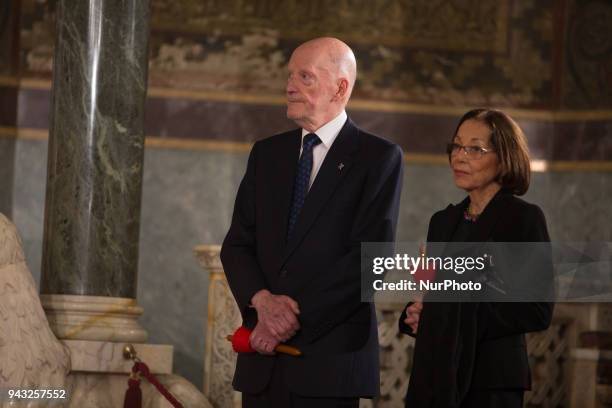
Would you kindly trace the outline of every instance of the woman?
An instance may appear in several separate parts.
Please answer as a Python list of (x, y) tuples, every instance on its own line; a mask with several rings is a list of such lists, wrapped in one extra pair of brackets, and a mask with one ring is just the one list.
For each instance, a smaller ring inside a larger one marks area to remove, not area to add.
[[(429, 407), (459, 408), (477, 407), (522, 407), (524, 391), (530, 389), (531, 383), (525, 339), (525, 332), (544, 330), (550, 325), (553, 304), (544, 302), (486, 303), (410, 302), (399, 320), (400, 332), (416, 337), (412, 371), (405, 406), (412, 408)], [(530, 179), (530, 164), (526, 140), (519, 126), (506, 113), (489, 109), (476, 109), (468, 112), (461, 118), (448, 148), (449, 161), (455, 184), (469, 194), (459, 205), (451, 205), (433, 215), (430, 221), (427, 242), (549, 242), (549, 237), (544, 216), (539, 207), (517, 198), (528, 190)], [(552, 266), (542, 273), (552, 274)]]

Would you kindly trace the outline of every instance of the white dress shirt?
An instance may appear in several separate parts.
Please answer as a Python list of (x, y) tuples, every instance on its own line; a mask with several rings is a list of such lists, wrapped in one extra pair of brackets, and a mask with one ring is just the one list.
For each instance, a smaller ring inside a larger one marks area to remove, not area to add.
[[(347, 120), (347, 115), (344, 109), (340, 114), (314, 132), (322, 142), (313, 148), (313, 165), (309, 182), (309, 189), (310, 189), (327, 154), (333, 143)], [(304, 136), (312, 132), (310, 132), (302, 128), (302, 145), (303, 145)], [(302, 153), (302, 147), (300, 149), (300, 158)]]

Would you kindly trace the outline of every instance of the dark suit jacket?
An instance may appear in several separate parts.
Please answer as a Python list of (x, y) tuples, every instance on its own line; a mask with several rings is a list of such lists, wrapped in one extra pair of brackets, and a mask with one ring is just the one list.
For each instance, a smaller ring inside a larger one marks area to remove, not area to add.
[[(530, 390), (531, 381), (524, 333), (546, 329), (550, 324), (553, 308), (552, 303), (543, 302), (517, 303), (489, 302), (485, 303), (425, 303), (420, 317), (411, 377), (407, 397), (407, 407), (458, 407), (469, 390), (485, 389)], [(477, 242), (495, 241), (500, 242), (548, 242), (549, 238), (544, 215), (538, 206), (528, 203), (501, 189), (490, 202), (481, 215), (468, 241)], [(428, 242), (449, 242), (469, 203), (469, 197), (457, 205), (451, 205), (431, 217), (428, 233)], [(399, 331), (413, 336), (412, 329), (402, 321), (406, 318), (405, 308), (399, 320)], [(546, 280), (552, 280), (552, 264), (548, 258), (541, 273), (547, 275)]]
[(377, 325), (373, 304), (361, 302), (360, 247), (362, 242), (394, 241), (403, 173), (402, 151), (397, 145), (360, 130), (348, 119), (330, 149), (307, 196), (290, 241), (286, 242), (288, 218), (301, 143), (301, 133), (299, 129), (258, 141), (252, 148), (245, 175), (238, 192), (231, 226), (222, 246), (221, 258), (229, 285), (240, 309), (245, 326), (254, 327), (257, 320), (256, 311), (248, 306), (256, 291), (266, 288), (275, 294), (286, 294), (299, 303), (301, 330), (287, 343), (299, 347), (305, 354), (299, 358), (281, 355), (271, 357), (257, 354), (239, 354), (233, 384), (236, 389), (248, 393), (258, 393), (266, 387), (275, 364), (283, 373), (292, 392), (306, 396), (375, 396), (379, 390), (379, 374)]

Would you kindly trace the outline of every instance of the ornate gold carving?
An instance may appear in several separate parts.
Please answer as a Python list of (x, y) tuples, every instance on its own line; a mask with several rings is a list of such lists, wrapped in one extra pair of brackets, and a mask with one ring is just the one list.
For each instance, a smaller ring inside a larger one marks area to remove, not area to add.
[(564, 105), (579, 108), (608, 107), (612, 106), (612, 26), (610, 22), (612, 18), (612, 3), (608, 1), (581, 1), (573, 0), (571, 4), (572, 10), (567, 25), (566, 50), (566, 64), (564, 68), (563, 99)]
[(542, 88), (545, 82), (551, 80), (551, 66), (550, 61), (544, 60), (539, 50), (535, 48), (531, 40), (518, 30), (513, 33), (513, 49), (510, 55), (506, 57), (499, 57), (495, 58), (495, 66), (499, 68), (503, 73), (505, 78), (511, 80), (513, 89), (519, 91), (520, 99), (514, 101), (516, 105), (533, 103), (534, 91)]
[(323, 34), (332, 35), (357, 43), (434, 48), (448, 50), (505, 52), (507, 31), (508, 0), (486, 1), (433, 0), (342, 1), (330, 0), (307, 1), (289, 0), (234, 0), (182, 1), (152, 0), (152, 25), (155, 30), (230, 35), (240, 35), (264, 28), (274, 27), (282, 38), (306, 39)]
[[(555, 18), (561, 18), (560, 3), (547, 0), (512, 2), (508, 0), (402, 0), (344, 1), (322, 0), (311, 1), (285, 0), (188, 0), (182, 1), (152, 0), (151, 60), (149, 82), (154, 87), (163, 87), (181, 91), (219, 93), (234, 102), (259, 96), (267, 101), (282, 97), (286, 78), (285, 65), (294, 46), (305, 39), (323, 35), (335, 35), (347, 41), (355, 50), (359, 63), (359, 76), (353, 97), (378, 103), (409, 103), (460, 107), (485, 105), (502, 107), (557, 108), (553, 96), (553, 54), (559, 51), (566, 59), (561, 90), (562, 106), (595, 107), (611, 107), (608, 87), (610, 66), (606, 25), (601, 23), (610, 12), (606, 2), (568, 2), (567, 43), (562, 50), (555, 50), (554, 32)], [(51, 2), (37, 3), (32, 0), (24, 0), (21, 41), (25, 76), (49, 76), (54, 34), (53, 29), (54, 9)]]

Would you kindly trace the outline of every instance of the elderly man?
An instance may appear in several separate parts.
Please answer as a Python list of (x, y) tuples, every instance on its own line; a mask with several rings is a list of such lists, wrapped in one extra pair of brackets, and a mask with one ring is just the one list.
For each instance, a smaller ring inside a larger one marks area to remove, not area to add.
[[(253, 329), (249, 342), (259, 353), (239, 355), (233, 383), (236, 389), (243, 392), (243, 407), (357, 407), (359, 397), (372, 398), (379, 390), (378, 343), (375, 310), (371, 303), (361, 302), (360, 247), (362, 242), (394, 241), (402, 181), (402, 151), (397, 145), (359, 129), (347, 116), (345, 109), (356, 80), (356, 62), (352, 49), (336, 38), (318, 38), (302, 44), (293, 52), (288, 65), (289, 74), (286, 88), (287, 114), (300, 128), (259, 141), (252, 147), (245, 175), (239, 187), (231, 225), (223, 244), (221, 258), (230, 287), (242, 314), (244, 325)], [(304, 353), (300, 358), (274, 353), (274, 347), (282, 342), (298, 347)]]

